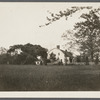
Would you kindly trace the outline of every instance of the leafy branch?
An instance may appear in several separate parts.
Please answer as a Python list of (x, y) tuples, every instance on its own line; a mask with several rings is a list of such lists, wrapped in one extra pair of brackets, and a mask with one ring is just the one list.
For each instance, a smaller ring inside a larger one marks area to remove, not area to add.
[(63, 11), (59, 11), (59, 13), (53, 13), (49, 11), (47, 12), (49, 13), (51, 17), (47, 17), (45, 18), (49, 21), (43, 25), (38, 26), (40, 27), (47, 26), (51, 24), (56, 21), (65, 16), (66, 20), (67, 20), (69, 16), (73, 16), (71, 15), (73, 14), (80, 10), (87, 9), (92, 9), (91, 5), (90, 7), (78, 7), (74, 6), (70, 8), (67, 8), (67, 9)]

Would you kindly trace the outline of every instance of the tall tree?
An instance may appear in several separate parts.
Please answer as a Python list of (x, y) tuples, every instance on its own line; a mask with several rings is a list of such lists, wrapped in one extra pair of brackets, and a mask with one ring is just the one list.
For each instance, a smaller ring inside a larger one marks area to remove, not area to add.
[(84, 21), (76, 23), (75, 28), (76, 31), (75, 36), (77, 38), (77, 42), (80, 46), (80, 50), (87, 54), (89, 56), (91, 56), (91, 60), (93, 61), (94, 56), (100, 52), (100, 17), (99, 19), (100, 15), (98, 15), (98, 11), (92, 10), (87, 14), (82, 14), (81, 17), (82, 19), (83, 17)]

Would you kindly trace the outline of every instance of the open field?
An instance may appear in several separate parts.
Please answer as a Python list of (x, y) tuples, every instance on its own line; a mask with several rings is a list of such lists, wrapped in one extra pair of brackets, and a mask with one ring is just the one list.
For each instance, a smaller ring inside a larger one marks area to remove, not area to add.
[(59, 66), (44, 66), (26, 65), (0, 65), (0, 91), (100, 91), (100, 65), (96, 66), (92, 65), (92, 66), (79, 65)]

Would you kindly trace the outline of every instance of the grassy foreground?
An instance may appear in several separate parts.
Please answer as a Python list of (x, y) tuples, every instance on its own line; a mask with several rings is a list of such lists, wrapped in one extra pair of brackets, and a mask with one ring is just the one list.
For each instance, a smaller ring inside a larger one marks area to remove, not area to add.
[(0, 65), (0, 91), (100, 91), (100, 65), (96, 66), (94, 65), (88, 66), (82, 65), (58, 66), (44, 66), (26, 65)]

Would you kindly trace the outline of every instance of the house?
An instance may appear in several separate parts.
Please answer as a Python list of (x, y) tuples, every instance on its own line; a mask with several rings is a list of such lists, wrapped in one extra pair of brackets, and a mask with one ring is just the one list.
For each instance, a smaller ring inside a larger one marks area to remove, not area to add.
[[(65, 64), (69, 64), (72, 63), (72, 57), (73, 59), (72, 53), (71, 53), (66, 50), (65, 51), (60, 49), (60, 46), (58, 44), (57, 47), (53, 49), (51, 49), (48, 53), (48, 57), (46, 58), (51, 59), (51, 54), (52, 55), (55, 55), (53, 56), (52, 57), (53, 59), (55, 56), (55, 61), (53, 61), (57, 63), (58, 62), (59, 63), (60, 62), (65, 65)], [(52, 59), (51, 62), (53, 62)]]
[(37, 60), (35, 61), (36, 65), (40, 65), (44, 62), (43, 61), (41, 56), (37, 56)]
[(11, 56), (13, 56), (17, 54), (21, 54), (22, 52), (21, 48), (17, 48), (19, 49), (15, 49), (12, 53), (11, 51)]
[(37, 56), (37, 60), (35, 62), (36, 65), (47, 65), (47, 59), (42, 57), (43, 56)]
[(36, 62), (35, 60), (36, 65), (41, 65), (41, 63), (42, 65), (41, 60), (37, 60)]

